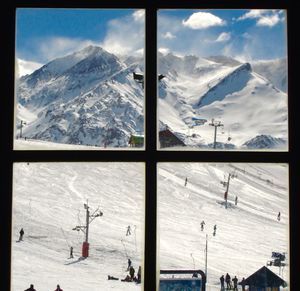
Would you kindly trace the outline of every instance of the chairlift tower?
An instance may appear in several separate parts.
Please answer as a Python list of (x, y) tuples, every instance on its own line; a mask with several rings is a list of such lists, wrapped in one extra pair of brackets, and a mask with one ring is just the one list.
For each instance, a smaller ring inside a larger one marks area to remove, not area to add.
[(237, 177), (238, 176), (234, 173), (229, 173), (228, 176), (227, 182), (225, 181), (221, 181), (221, 184), (225, 187), (226, 185), (226, 190), (224, 194), (225, 206), (225, 208), (227, 208), (227, 204), (228, 194), (229, 190), (230, 180)]
[(216, 149), (216, 142), (217, 132), (217, 128), (223, 126), (221, 127), (225, 126), (220, 122), (222, 121), (217, 121), (213, 119), (212, 118), (211, 123), (209, 123), (210, 126), (214, 126), (214, 144), (213, 148)]
[(24, 125), (26, 125), (26, 122), (22, 120), (20, 122), (20, 140), (22, 137), (22, 130)]
[(77, 226), (72, 229), (78, 231), (82, 230), (81, 231), (85, 234), (85, 241), (83, 242), (82, 249), (82, 257), (86, 257), (85, 258), (89, 256), (89, 245), (88, 241), (89, 235), (89, 226), (90, 224), (95, 218), (103, 216), (103, 211), (102, 213), (99, 209), (99, 206), (91, 215), (90, 212), (88, 204), (88, 200), (87, 203), (84, 204), (84, 208), (86, 211), (86, 224), (82, 226), (80, 225)]

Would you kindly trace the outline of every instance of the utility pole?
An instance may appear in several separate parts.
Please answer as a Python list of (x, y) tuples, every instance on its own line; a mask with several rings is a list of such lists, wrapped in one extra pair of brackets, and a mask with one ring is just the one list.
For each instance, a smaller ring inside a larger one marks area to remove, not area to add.
[(227, 203), (229, 188), (230, 183), (230, 179), (236, 178), (237, 176), (237, 175), (233, 173), (229, 173), (228, 176), (227, 182), (223, 181), (220, 183), (223, 184), (224, 188), (226, 185), (226, 190), (224, 194), (225, 206), (226, 209), (227, 207)]
[(103, 216), (103, 213), (99, 210), (99, 206), (93, 213), (94, 214), (90, 214), (88, 203), (88, 200), (87, 203), (84, 204), (84, 208), (86, 211), (86, 224), (82, 226), (80, 225), (77, 226), (72, 229), (77, 231), (81, 230), (85, 235), (85, 241), (83, 242), (82, 249), (82, 257), (88, 257), (89, 255), (89, 245), (88, 241), (89, 235), (89, 226), (92, 221), (97, 217)]
[(208, 277), (207, 270), (207, 263), (208, 249), (208, 236), (206, 233), (206, 241), (205, 256), (205, 269), (206, 281), (207, 283), (207, 275)]
[(216, 149), (216, 145), (217, 129), (218, 127), (225, 126), (220, 122), (222, 121), (217, 121), (213, 119), (212, 119), (211, 123), (209, 123), (210, 126), (214, 126), (214, 144), (213, 148)]
[(26, 126), (26, 121), (25, 123), (22, 119), (20, 122), (20, 140), (22, 137), (22, 129), (25, 124)]

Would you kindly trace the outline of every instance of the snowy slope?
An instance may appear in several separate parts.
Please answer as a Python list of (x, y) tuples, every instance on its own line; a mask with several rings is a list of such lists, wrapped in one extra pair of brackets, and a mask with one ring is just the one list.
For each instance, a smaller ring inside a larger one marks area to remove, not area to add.
[[(32, 163), (16, 163), (14, 167), (12, 250), (12, 291), (23, 290), (33, 283), (38, 291), (45, 291), (54, 290), (58, 283), (63, 290), (141, 290), (142, 286), (134, 283), (106, 280), (109, 274), (123, 279), (126, 275), (127, 261), (127, 255), (131, 258), (135, 270), (143, 263), (144, 213), (144, 165), (140, 163)], [(99, 206), (104, 215), (96, 218), (90, 225), (89, 237), (90, 249), (90, 256), (82, 261), (81, 257), (81, 246), (84, 239), (84, 233), (71, 230), (77, 225), (85, 225), (85, 211), (83, 205), (88, 201), (91, 213)], [(17, 242), (20, 228), (24, 228), (25, 233), (23, 242)], [(71, 244), (74, 248), (74, 259), (68, 259)], [(133, 232), (130, 236), (126, 236), (126, 229), (129, 224)]]
[[(246, 278), (264, 265), (270, 260), (272, 251), (284, 252), (289, 253), (288, 226), (289, 215), (288, 210), (288, 165), (254, 164), (211, 164), (189, 163), (159, 163), (158, 168), (158, 200), (159, 260), (161, 269), (200, 269), (205, 271), (205, 253), (206, 233), (208, 237), (208, 290), (219, 290), (219, 278), (228, 272), (232, 276), (236, 275), (239, 279)], [(230, 204), (227, 209), (222, 205), (225, 189), (220, 181), (227, 181), (228, 173), (234, 173), (238, 176), (230, 181), (228, 200)], [(283, 269), (283, 279), (289, 282), (288, 267)], [(203, 219), (205, 223), (204, 232), (200, 228), (200, 223)], [(278, 275), (279, 267), (269, 267)], [(216, 236), (213, 236), (213, 227), (216, 223), (217, 227)], [(281, 211), (281, 220), (277, 222), (277, 213)], [(235, 196), (238, 196), (238, 205), (234, 205)], [(184, 186), (186, 176), (189, 182)]]
[[(227, 62), (214, 61), (214, 59), (203, 59), (196, 57), (180, 57), (169, 54), (167, 56), (159, 55), (159, 72), (167, 75), (159, 84), (159, 92), (158, 109), (159, 121), (168, 126), (175, 134), (180, 135), (183, 141), (190, 147), (206, 147), (211, 146), (214, 136), (214, 128), (208, 122), (204, 125), (195, 127), (192, 118), (203, 118), (209, 121), (213, 119), (220, 121), (224, 125), (217, 134), (217, 142), (224, 145), (229, 144), (228, 140), (230, 136), (230, 144), (237, 149), (247, 149), (247, 142), (261, 135), (281, 139), (280, 147), (274, 143), (271, 147), (281, 150), (287, 150), (287, 95), (274, 86), (268, 79), (254, 72), (250, 63), (236, 65), (233, 61)], [(263, 142), (255, 148), (263, 148)]]
[[(143, 63), (134, 61), (125, 63), (121, 61), (114, 55), (99, 47), (90, 46), (80, 51), (68, 56), (54, 60), (28, 76), (22, 77), (17, 83), (17, 98), (18, 102), (16, 124), (18, 129), (21, 119), (27, 123), (23, 130), (23, 137), (68, 144), (79, 144), (115, 147), (127, 147), (129, 138), (132, 133), (144, 131), (144, 116), (143, 109), (144, 105), (143, 90), (140, 84), (134, 81), (132, 75), (132, 71), (143, 72)], [(35, 119), (29, 118), (36, 115)], [(15, 134), (19, 135), (19, 129)]]

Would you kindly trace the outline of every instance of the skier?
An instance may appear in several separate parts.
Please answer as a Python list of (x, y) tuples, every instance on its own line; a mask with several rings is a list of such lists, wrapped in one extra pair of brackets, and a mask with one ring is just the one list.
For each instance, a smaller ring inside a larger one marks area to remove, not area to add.
[(242, 287), (242, 291), (245, 291), (245, 284), (246, 286), (245, 282), (245, 278), (243, 277), (241, 282), (239, 283)]
[(223, 274), (220, 278), (221, 287), (221, 291), (222, 291), (226, 288), (224, 286), (224, 282), (225, 280), (224, 276)]
[(127, 228), (126, 236), (131, 235), (131, 231), (130, 224)]
[(225, 277), (226, 286), (227, 290), (230, 290), (231, 288), (231, 283), (230, 279), (231, 279), (230, 275), (227, 273)]
[(234, 286), (233, 290), (236, 291), (238, 291), (237, 285), (238, 279), (236, 276), (232, 279)]
[(185, 187), (187, 184), (187, 182), (188, 180), (186, 176), (185, 183)]
[(22, 227), (19, 233), (20, 234), (19, 238), (19, 241), (22, 241), (23, 239), (24, 231)]
[(128, 265), (127, 270), (129, 270), (131, 266), (131, 262), (132, 263), (129, 257), (128, 260)]
[(53, 291), (63, 291), (60, 287), (60, 285), (57, 285), (57, 288)]
[(203, 231), (205, 223), (204, 220), (200, 223), (201, 227), (201, 231)]
[(280, 222), (281, 214), (279, 211), (277, 218), (278, 222), (279, 220)]
[(235, 205), (237, 205), (238, 199), (237, 195), (235, 198)]
[(217, 227), (218, 226), (214, 225), (214, 229), (213, 236), (215, 236), (216, 235), (216, 231)]
[(37, 291), (34, 289), (34, 285), (32, 284), (29, 286), (31, 287), (23, 291)]
[(141, 266), (138, 267), (137, 278), (137, 283), (141, 283)]
[(129, 272), (131, 280), (135, 279), (134, 278), (135, 269), (131, 266), (129, 270)]
[(73, 258), (73, 247), (71, 245), (70, 250), (70, 257), (68, 258)]

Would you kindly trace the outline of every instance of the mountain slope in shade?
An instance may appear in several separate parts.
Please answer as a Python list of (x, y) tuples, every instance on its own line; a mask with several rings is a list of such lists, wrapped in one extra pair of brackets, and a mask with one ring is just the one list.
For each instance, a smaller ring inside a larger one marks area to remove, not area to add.
[[(127, 147), (130, 134), (137, 132), (143, 132), (144, 125), (143, 100), (143, 88), (132, 79), (132, 71), (143, 71), (143, 63), (133, 62), (127, 64), (123, 63), (115, 56), (98, 47), (91, 46), (73, 54), (53, 61), (28, 76), (21, 78), (18, 85), (18, 100), (22, 107), (38, 117), (34, 121), (30, 120), (23, 130), (23, 136), (30, 138), (69, 144), (86, 144), (119, 147)], [(22, 109), (18, 115), (22, 117)], [(27, 114), (23, 113), (23, 118)]]
[[(279, 149), (286, 150), (287, 146), (287, 95), (279, 89), (266, 78), (254, 72), (251, 65), (247, 63), (236, 66), (226, 66), (221, 63), (215, 63), (211, 60), (203, 60), (195, 57), (192, 63), (181, 57), (177, 57), (170, 54), (166, 56), (160, 56), (159, 63), (159, 69), (166, 72), (166, 77), (159, 84), (158, 116), (160, 121), (171, 129), (176, 134), (180, 134), (186, 145), (194, 147), (211, 147), (214, 140), (214, 128), (210, 126), (211, 120), (220, 121), (223, 126), (218, 127), (217, 136), (217, 142), (225, 145), (231, 143), (235, 149), (242, 148), (244, 143), (258, 135), (269, 135), (273, 138), (281, 138), (284, 142)], [(200, 126), (195, 126), (193, 118), (205, 118), (208, 122)], [(262, 144), (257, 148), (264, 148)]]

